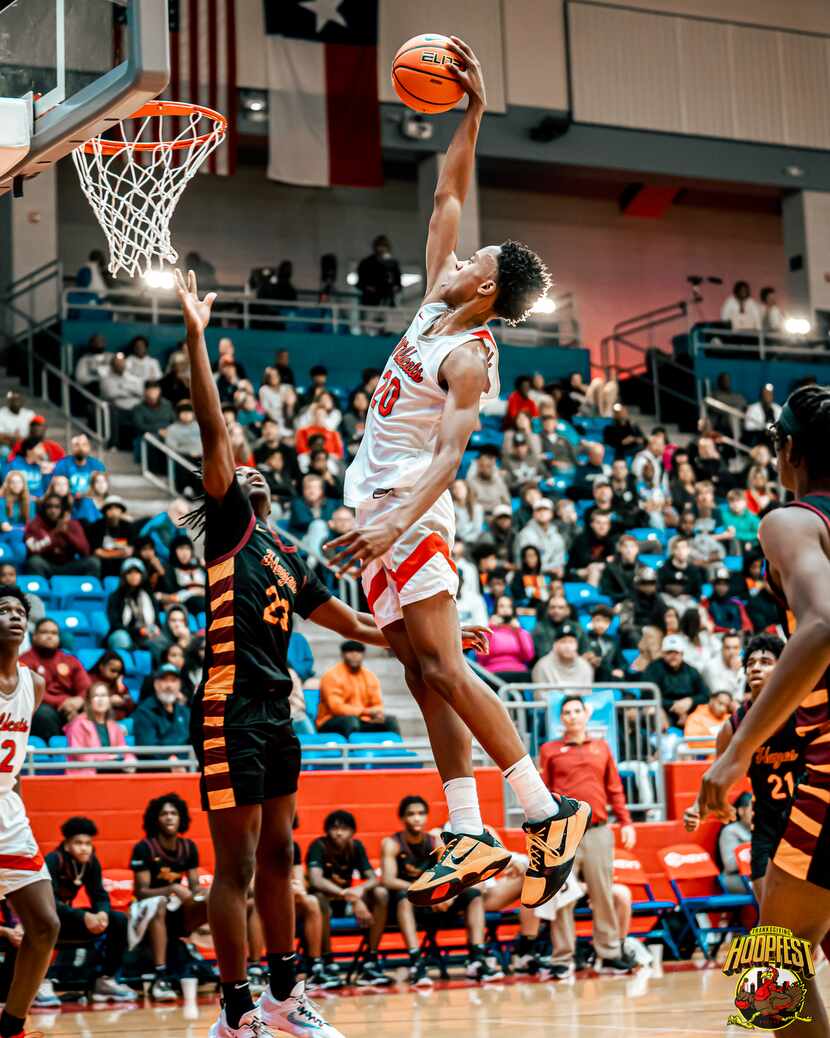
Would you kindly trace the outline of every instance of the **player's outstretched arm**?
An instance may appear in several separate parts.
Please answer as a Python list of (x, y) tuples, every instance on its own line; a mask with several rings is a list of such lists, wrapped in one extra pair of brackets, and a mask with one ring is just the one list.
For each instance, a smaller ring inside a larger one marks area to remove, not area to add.
[(699, 798), (702, 818), (709, 812), (724, 820), (731, 820), (734, 811), (727, 802), (729, 787), (746, 773), (755, 749), (773, 735), (810, 692), (830, 664), (830, 603), (826, 594), (830, 579), (830, 560), (822, 543), (824, 524), (818, 517), (805, 509), (779, 509), (764, 517), (759, 533), (764, 554), (773, 572), (780, 577), (783, 592), (796, 619), (796, 631), (788, 641), (768, 682), (742, 721), (724, 753), (705, 773)]
[(235, 466), (229, 437), (222, 413), (219, 395), (211, 368), (204, 332), (209, 323), (212, 306), (217, 294), (212, 292), (200, 300), (194, 271), (189, 271), (186, 282), (180, 271), (176, 270), (177, 293), (182, 306), (187, 334), (186, 343), (191, 369), (191, 394), (194, 411), (200, 430), (203, 450), (203, 484), (207, 493), (218, 500), (223, 498), (235, 475)]
[(465, 71), (455, 70), (469, 100), (467, 110), (455, 132), (445, 157), (434, 195), (434, 207), (429, 225), (426, 252), (426, 299), (441, 280), (441, 274), (448, 265), (454, 263), (462, 208), (471, 183), (475, 161), (475, 150), (482, 116), (486, 107), (486, 95), (480, 63), (471, 48), (457, 37), (451, 36), (449, 47), (465, 64)]

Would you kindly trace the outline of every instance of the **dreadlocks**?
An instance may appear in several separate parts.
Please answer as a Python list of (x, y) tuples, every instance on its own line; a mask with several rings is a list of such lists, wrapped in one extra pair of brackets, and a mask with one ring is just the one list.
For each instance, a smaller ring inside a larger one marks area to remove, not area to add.
[[(776, 425), (776, 430), (780, 439), (788, 436), (792, 438), (794, 451), (805, 461), (809, 476), (813, 479), (830, 477), (830, 453), (827, 446), (830, 441), (830, 387), (807, 384), (790, 395)], [(789, 420), (788, 412), (795, 421)]]
[[(193, 498), (194, 508), (180, 517), (177, 525), (188, 528), (197, 538), (205, 533), (206, 517), (206, 497), (204, 491), (199, 494), (194, 494)], [(197, 468), (194, 473), (197, 479), (202, 483), (203, 473), (202, 468)]]

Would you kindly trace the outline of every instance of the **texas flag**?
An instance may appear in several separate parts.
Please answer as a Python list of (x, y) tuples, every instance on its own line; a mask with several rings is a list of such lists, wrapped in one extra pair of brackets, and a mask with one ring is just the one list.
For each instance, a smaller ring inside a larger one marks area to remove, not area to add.
[(311, 186), (337, 185), (367, 187), (382, 184), (379, 107), (377, 81), (377, 0), (265, 0), (270, 120), (268, 177), (276, 180)]

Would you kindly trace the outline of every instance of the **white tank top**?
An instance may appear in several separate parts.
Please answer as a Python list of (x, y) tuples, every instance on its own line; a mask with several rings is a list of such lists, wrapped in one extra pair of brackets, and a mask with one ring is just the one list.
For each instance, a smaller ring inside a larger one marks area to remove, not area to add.
[(491, 400), (499, 396), (498, 347), (488, 328), (481, 326), (449, 335), (423, 335), (448, 308), (445, 303), (423, 304), (388, 361), (371, 401), (359, 450), (346, 473), (344, 498), (347, 505), (356, 507), (373, 498), (381, 498), (386, 491), (413, 487), (428, 469), (433, 457), (439, 426), (446, 400), (446, 393), (438, 381), (439, 370), (445, 358), (457, 347), (478, 338), (488, 350), (489, 387), (480, 399)]
[(0, 694), (0, 795), (11, 791), (24, 762), (35, 701), (32, 671), (23, 665), (18, 664), (18, 683), (15, 692), (7, 697)]

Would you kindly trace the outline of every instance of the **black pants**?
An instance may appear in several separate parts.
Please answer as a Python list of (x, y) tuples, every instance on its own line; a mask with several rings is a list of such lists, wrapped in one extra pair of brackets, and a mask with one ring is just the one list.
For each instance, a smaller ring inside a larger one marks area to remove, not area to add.
[(64, 719), (57, 709), (50, 704), (42, 703), (34, 713), (31, 725), (31, 734), (42, 739), (48, 744), (51, 737), (63, 734)]
[(77, 559), (61, 564), (52, 563), (39, 555), (29, 555), (25, 565), (29, 573), (48, 579), (55, 575), (63, 575), (100, 576), (101, 566), (99, 559), (92, 556)]
[(338, 733), (347, 738), (354, 732), (385, 732), (390, 731), (400, 734), (399, 724), (394, 716), (386, 715), (383, 722), (378, 723), (363, 721), (359, 718), (354, 716), (340, 716), (331, 718), (318, 728), (319, 733)]
[(107, 911), (109, 923), (103, 934), (97, 936), (90, 933), (84, 922), (85, 910), (73, 908), (59, 902), (57, 908), (60, 927), (58, 942), (81, 943), (91, 943), (96, 945), (95, 960), (100, 965), (103, 976), (110, 977), (115, 976), (121, 967), (127, 947), (128, 918), (126, 914), (112, 909)]

